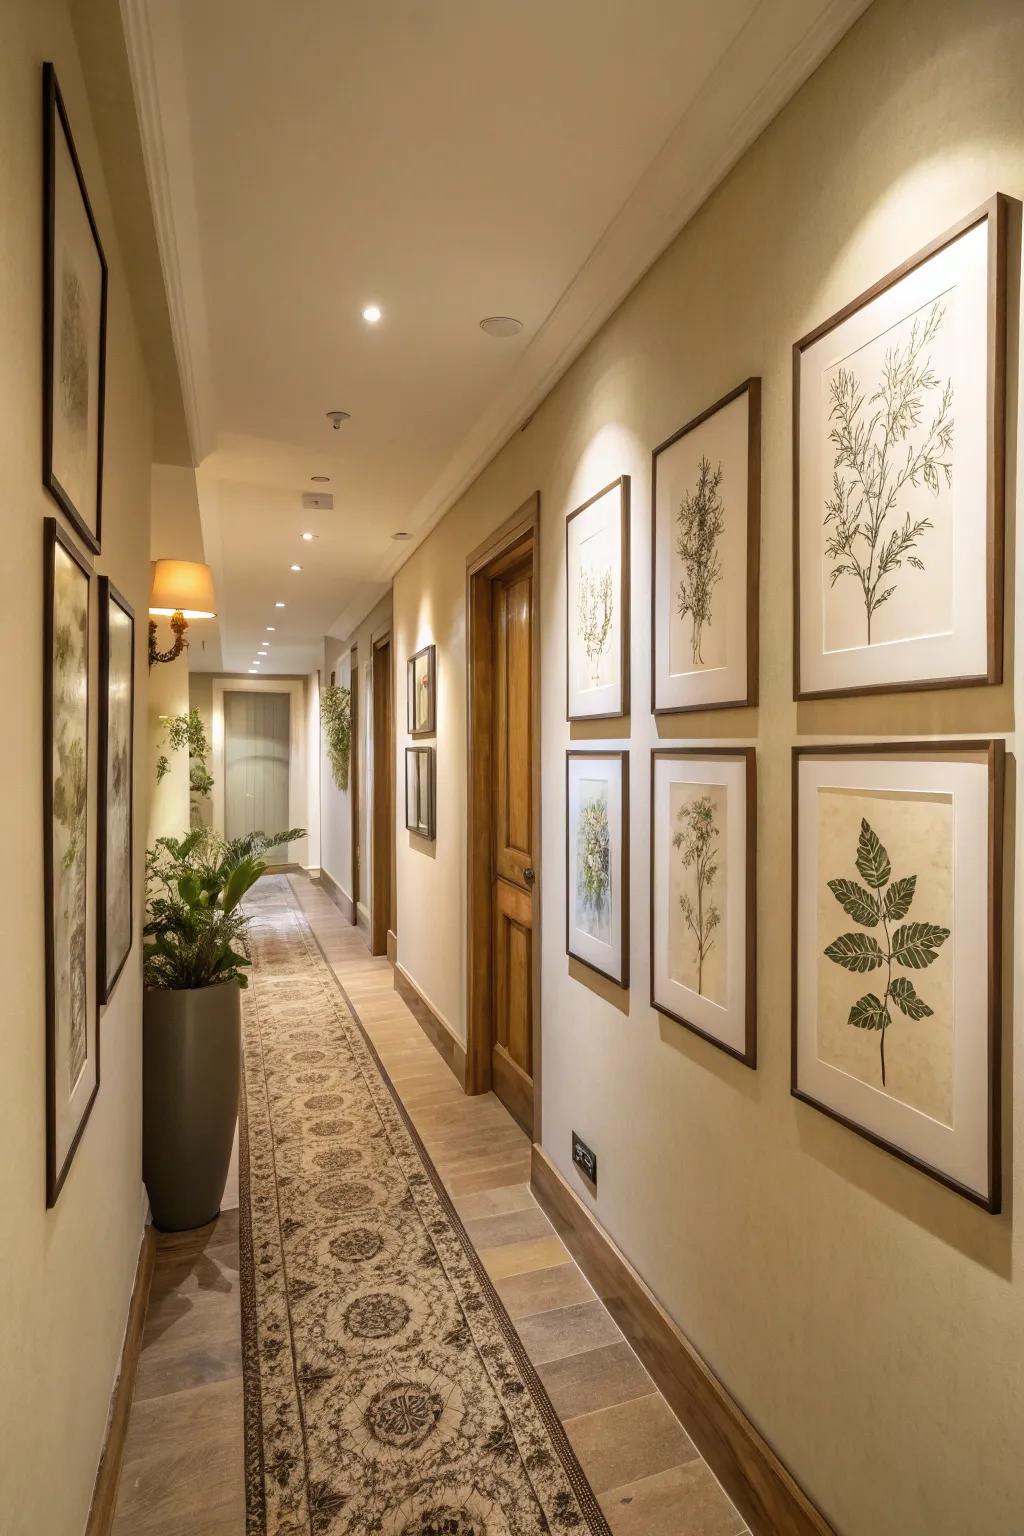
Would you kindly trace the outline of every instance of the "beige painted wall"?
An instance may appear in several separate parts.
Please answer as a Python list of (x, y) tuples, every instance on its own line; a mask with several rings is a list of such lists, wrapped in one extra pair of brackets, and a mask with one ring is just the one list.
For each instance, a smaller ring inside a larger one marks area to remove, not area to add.
[[(368, 786), (372, 762), (371, 692), (368, 676), (373, 641), (389, 630), (392, 622), (392, 599), (390, 591), (371, 611), (353, 633), (341, 642), (330, 636), (325, 638), (323, 684), (328, 685), (332, 670), (336, 673), (336, 681), (343, 686), (352, 687), (351, 654), (353, 647), (358, 647), (359, 681), (359, 760), (364, 788)], [(349, 792), (340, 790), (334, 782), (321, 737), (321, 857), (323, 866), (350, 898), (352, 890), (351, 779)], [(362, 794), (362, 843), (364, 872), (359, 905), (369, 911), (371, 805), (369, 793)], [(404, 712), (404, 697), (396, 694), (396, 708)]]
[[(6, 659), (2, 687), (8, 749), (2, 756), (2, 798), (7, 814), (3, 920), (0, 924), (0, 974), (3, 978), (3, 1069), (0, 1073), (0, 1211), (4, 1220), (0, 1325), (0, 1527), (7, 1536), (79, 1536), (84, 1528), (115, 1378), (144, 1219), (141, 1173), (140, 930), (147, 799), (146, 620), (149, 574), (149, 508), (152, 429), (149, 388), (133, 322), (81, 72), (66, 9), (61, 0), (8, 0), (3, 9), (0, 86), (0, 518), (6, 580), (0, 615), (0, 644)], [(45, 1059), (42, 780), (42, 519), (60, 513), (40, 482), (41, 402), (41, 65), (47, 58), (57, 67), (110, 267), (103, 544), (93, 569), (108, 574), (135, 608), (138, 685), (135, 752), (135, 948), (101, 1017), (101, 1082), (97, 1100), (55, 1210), (45, 1210)]]
[[(597, 1216), (844, 1536), (1017, 1536), (1024, 1506), (1020, 1427), (1024, 1420), (1024, 1200), (1010, 1188), (1005, 1214), (994, 1219), (789, 1097), (789, 750), (795, 740), (970, 732), (1006, 734), (1011, 752), (1018, 690), (1011, 656), (1002, 688), (796, 705), (791, 694), (791, 343), (995, 190), (1024, 195), (1024, 9), (1017, 0), (878, 0), (759, 141), (596, 338), (521, 434), (517, 434), (397, 576), (394, 592), (397, 664), (430, 639), (438, 645), (438, 841), (431, 857), (398, 832), (399, 959), (451, 1026), (465, 1035), (465, 554), (537, 489), (541, 492), (542, 752), (543, 1146), (571, 1182), (570, 1128), (590, 1139), (602, 1161)], [(761, 708), (655, 723), (649, 712), (650, 451), (655, 444), (750, 373), (764, 377)], [(660, 739), (753, 741), (759, 750), (759, 1068), (754, 1074), (648, 1008), (649, 748)], [(598, 985), (570, 977), (564, 952), (564, 750), (585, 738), (627, 740), (632, 752), (632, 989), (624, 1011)], [(564, 720), (564, 515), (621, 472), (633, 476), (632, 719), (619, 728), (569, 729)], [(1008, 1069), (1020, 1099), (1024, 1054), (1011, 985), (1007, 1003)], [(1010, 1118), (1006, 1157), (1024, 1152), (1021, 1114)], [(1009, 528), (1015, 521), (1017, 459), (1010, 449)]]

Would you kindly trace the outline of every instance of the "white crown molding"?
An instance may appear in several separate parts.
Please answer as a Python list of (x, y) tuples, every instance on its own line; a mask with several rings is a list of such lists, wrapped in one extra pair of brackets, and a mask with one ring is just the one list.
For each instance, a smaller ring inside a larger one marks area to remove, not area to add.
[(120, 8), (180, 381), (193, 462), (198, 465), (215, 446), (212, 376), (205, 296), (201, 266), (186, 83), (177, 0), (120, 0)]
[[(541, 403), (579, 354), (745, 152), (870, 4), (872, 0), (762, 0), (738, 34), (524, 352), (510, 378), (467, 433), (433, 485), (412, 510), (406, 525), (415, 529), (414, 542), (403, 546), (388, 564), (386, 576), (391, 581), (425, 537)], [(754, 97), (748, 95), (752, 77), (764, 80)]]

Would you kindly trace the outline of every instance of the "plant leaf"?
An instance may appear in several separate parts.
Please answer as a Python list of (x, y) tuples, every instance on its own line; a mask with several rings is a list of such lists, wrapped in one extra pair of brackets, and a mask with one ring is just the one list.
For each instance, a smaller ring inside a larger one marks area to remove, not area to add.
[(949, 929), (925, 922), (913, 922), (897, 928), (892, 938), (892, 959), (905, 967), (915, 969), (927, 968), (937, 957), (938, 949), (949, 936)]
[(933, 1016), (933, 1010), (918, 996), (910, 979), (905, 977), (897, 977), (892, 982), (889, 991), (893, 1000), (904, 1014), (914, 1020)]
[(863, 973), (879, 967), (883, 964), (885, 957), (877, 942), (871, 935), (859, 933), (849, 933), (839, 937), (824, 950), (825, 956), (852, 972)]
[(875, 927), (879, 919), (879, 900), (858, 883), (844, 879), (833, 879), (828, 882), (828, 886), (846, 913), (859, 923), (866, 927)]
[(888, 1014), (882, 1001), (877, 995), (870, 993), (861, 997), (853, 1006), (848, 1017), (848, 1024), (861, 1029), (872, 1030), (883, 1029), (888, 1021)]
[(916, 874), (893, 882), (886, 893), (884, 907), (886, 919), (894, 921), (901, 920), (910, 908), (916, 889)]
[(865, 883), (875, 889), (885, 886), (891, 876), (891, 866), (887, 852), (874, 831), (866, 820), (862, 819), (856, 859), (856, 865)]

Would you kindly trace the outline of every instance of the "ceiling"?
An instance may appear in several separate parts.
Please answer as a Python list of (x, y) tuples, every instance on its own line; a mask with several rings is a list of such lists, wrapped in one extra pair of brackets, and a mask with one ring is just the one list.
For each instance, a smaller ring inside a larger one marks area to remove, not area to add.
[[(148, 0), (121, 1), (207, 551), (218, 585), (219, 645), (191, 664), (246, 670), (261, 639), (272, 645), (265, 672), (301, 672), (317, 665), (325, 632), (345, 636), (368, 611), (411, 548), (392, 533), (422, 537), (528, 413), (753, 138), (865, 6), (867, 0), (563, 0)], [(524, 329), (510, 341), (485, 336), (478, 321), (492, 314), (517, 316)], [(302, 492), (333, 493), (333, 511), (302, 511)], [(384, 311), (379, 325), (367, 325), (360, 312), (373, 301)], [(352, 415), (336, 433), (325, 415), (334, 408)]]

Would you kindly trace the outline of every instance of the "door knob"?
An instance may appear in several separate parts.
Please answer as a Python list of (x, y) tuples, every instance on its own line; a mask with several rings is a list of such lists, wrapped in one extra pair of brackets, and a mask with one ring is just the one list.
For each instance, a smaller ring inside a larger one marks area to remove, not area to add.
[(526, 867), (523, 871), (523, 879), (528, 884), (533, 884), (536, 877), (534, 869), (531, 867)]

